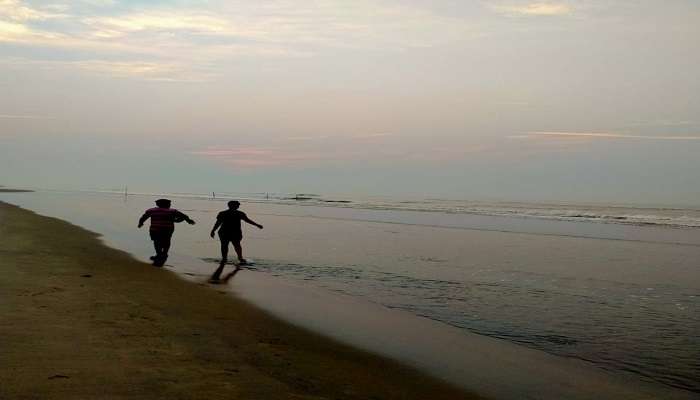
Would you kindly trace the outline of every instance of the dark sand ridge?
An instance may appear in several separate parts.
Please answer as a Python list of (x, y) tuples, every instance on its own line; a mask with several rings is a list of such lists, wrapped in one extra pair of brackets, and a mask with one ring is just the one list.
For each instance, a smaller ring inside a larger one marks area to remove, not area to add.
[(183, 281), (174, 275), (135, 260), (127, 254), (102, 245), (95, 234), (57, 219), (46, 217), (0, 202), (0, 331), (0, 399), (114, 398), (175, 399), (207, 398), (292, 399), (469, 399), (479, 398), (389, 360), (346, 346), (273, 318), (246, 302), (224, 296), (214, 290)]
[(4, 187), (0, 185), (0, 193), (20, 193), (33, 192), (32, 190), (14, 189), (4, 188)]

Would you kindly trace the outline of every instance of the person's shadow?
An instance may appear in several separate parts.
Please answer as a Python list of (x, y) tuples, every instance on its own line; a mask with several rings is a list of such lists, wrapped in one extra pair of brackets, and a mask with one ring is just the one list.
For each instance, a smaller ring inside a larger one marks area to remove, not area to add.
[(236, 266), (236, 268), (231, 272), (225, 275), (221, 281), (224, 283), (228, 283), (242, 268), (240, 266)]

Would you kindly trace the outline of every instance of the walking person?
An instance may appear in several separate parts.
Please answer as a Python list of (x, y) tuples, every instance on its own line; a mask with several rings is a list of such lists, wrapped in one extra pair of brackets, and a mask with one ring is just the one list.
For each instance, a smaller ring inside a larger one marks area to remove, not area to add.
[(240, 265), (244, 265), (247, 261), (243, 257), (241, 244), (242, 236), (241, 221), (244, 221), (263, 230), (263, 226), (249, 219), (245, 213), (239, 210), (240, 204), (238, 201), (229, 201), (228, 204), (229, 209), (220, 212), (217, 216), (216, 222), (211, 231), (210, 235), (213, 239), (217, 230), (221, 244), (221, 254), (222, 256), (220, 265), (211, 278), (212, 281), (219, 281), (223, 269), (227, 261), (228, 253), (228, 246), (231, 242), (237, 255)]
[(149, 232), (156, 254), (151, 257), (154, 266), (161, 267), (164, 265), (168, 257), (168, 253), (171, 243), (171, 238), (174, 232), (174, 224), (185, 221), (192, 226), (196, 222), (183, 213), (175, 209), (171, 208), (171, 201), (167, 199), (160, 199), (155, 202), (157, 207), (146, 210), (139, 220), (138, 227), (141, 228), (146, 220), (150, 218), (151, 222)]

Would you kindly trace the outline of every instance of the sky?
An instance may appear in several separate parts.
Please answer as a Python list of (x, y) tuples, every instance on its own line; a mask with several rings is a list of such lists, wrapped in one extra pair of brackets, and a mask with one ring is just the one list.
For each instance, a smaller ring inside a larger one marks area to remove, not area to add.
[(40, 1), (0, 0), (0, 185), (63, 189), (110, 189), (128, 186), (133, 190), (155, 192), (273, 192), (437, 197), (478, 200), (578, 202), (700, 206), (700, 3), (695, 0), (646, 1), (410, 0), (119, 1), (115, 0)]

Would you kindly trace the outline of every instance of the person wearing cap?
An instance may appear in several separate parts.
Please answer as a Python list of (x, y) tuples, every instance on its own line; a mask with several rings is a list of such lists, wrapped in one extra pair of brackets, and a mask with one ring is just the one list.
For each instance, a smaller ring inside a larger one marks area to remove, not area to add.
[(172, 237), (174, 230), (174, 224), (185, 221), (192, 226), (196, 222), (183, 213), (175, 209), (171, 208), (171, 201), (167, 199), (159, 199), (155, 202), (157, 207), (146, 210), (139, 220), (138, 227), (141, 228), (146, 220), (150, 218), (151, 222), (149, 232), (157, 255), (151, 257), (154, 266), (162, 267), (167, 259)]
[(249, 219), (246, 214), (238, 209), (241, 204), (237, 201), (229, 201), (228, 204), (229, 209), (220, 212), (217, 216), (216, 222), (211, 231), (210, 235), (213, 239), (218, 228), (219, 237), (221, 244), (221, 253), (222, 257), (220, 265), (211, 278), (212, 281), (218, 281), (225, 265), (227, 261), (229, 242), (232, 243), (237, 255), (240, 265), (248, 263), (243, 257), (241, 244), (242, 236), (241, 221), (244, 221), (263, 230), (263, 226)]

